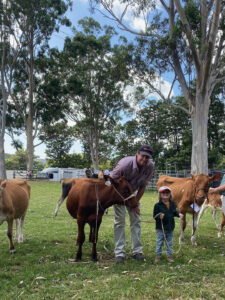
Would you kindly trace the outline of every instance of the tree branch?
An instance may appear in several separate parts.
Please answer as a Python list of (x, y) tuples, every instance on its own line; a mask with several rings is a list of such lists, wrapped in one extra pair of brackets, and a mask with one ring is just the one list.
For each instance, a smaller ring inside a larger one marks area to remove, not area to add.
[(161, 3), (169, 15), (170, 12), (170, 8), (165, 4), (164, 0), (160, 0)]
[(204, 94), (206, 90), (207, 83), (209, 78), (210, 71), (212, 63), (212, 59), (215, 46), (215, 42), (218, 30), (219, 22), (219, 17), (221, 4), (221, 0), (215, 0), (215, 5), (214, 12), (212, 18), (212, 24), (211, 29), (209, 35), (208, 47), (206, 57), (206, 61), (204, 65), (203, 78), (201, 88), (202, 93)]
[[(131, 29), (124, 24), (122, 20), (126, 12), (128, 7), (131, 4), (127, 4), (127, 5), (124, 10), (122, 14), (121, 13), (121, 17), (117, 17), (108, 3), (105, 3), (105, 1), (101, 0), (100, 1), (102, 5), (105, 9), (105, 10), (109, 12), (109, 14), (114, 18), (109, 18), (119, 23), (122, 28), (119, 29), (125, 30), (133, 34), (145, 37), (156, 37), (161, 39), (161, 36), (158, 34), (151, 32), (146, 33), (142, 32), (135, 31)], [(104, 16), (108, 18), (108, 16), (102, 13), (103, 12), (99, 10)]]
[(199, 75), (200, 73), (201, 65), (199, 60), (199, 56), (197, 50), (194, 45), (193, 43), (194, 39), (191, 30), (190, 25), (187, 19), (184, 11), (180, 3), (180, 0), (174, 0), (176, 5), (177, 10), (181, 19), (182, 23), (184, 27), (184, 31), (186, 34), (189, 44), (189, 46), (191, 50), (195, 65), (197, 74)]

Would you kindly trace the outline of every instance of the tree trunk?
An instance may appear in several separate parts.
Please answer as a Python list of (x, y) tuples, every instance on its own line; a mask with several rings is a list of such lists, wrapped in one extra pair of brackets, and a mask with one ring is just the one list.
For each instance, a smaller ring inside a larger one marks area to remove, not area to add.
[(196, 104), (194, 108), (193, 112), (191, 116), (192, 122), (192, 150), (191, 167), (191, 171), (193, 175), (200, 174), (208, 174), (208, 119), (209, 105), (209, 101), (207, 96), (203, 97), (197, 90), (196, 99)]
[(2, 94), (1, 109), (0, 113), (1, 117), (0, 124), (0, 179), (5, 179), (7, 178), (6, 173), (5, 161), (4, 142), (5, 130), (6, 120), (7, 100), (7, 94), (5, 89), (4, 70), (4, 57), (2, 57), (1, 72), (1, 84)]
[(33, 122), (30, 117), (31, 116), (28, 116), (27, 123), (26, 136), (27, 134), (27, 170), (33, 170), (34, 154), (33, 136), (33, 132), (32, 128)]
[(33, 128), (33, 118), (34, 114), (33, 109), (34, 111), (33, 104), (33, 99), (34, 81), (33, 77), (34, 67), (34, 63), (33, 50), (34, 52), (33, 43), (33, 35), (31, 32), (31, 41), (29, 47), (30, 60), (29, 73), (29, 90), (28, 109), (28, 115), (26, 125), (27, 145), (27, 170), (33, 170), (34, 154), (34, 147)]
[(5, 179), (7, 178), (6, 175), (5, 158), (4, 145), (4, 137), (3, 139), (1, 135), (0, 144), (0, 179)]
[(91, 158), (92, 160), (93, 166), (95, 170), (98, 170), (98, 158), (96, 157), (96, 153), (95, 149), (93, 145), (90, 145)]

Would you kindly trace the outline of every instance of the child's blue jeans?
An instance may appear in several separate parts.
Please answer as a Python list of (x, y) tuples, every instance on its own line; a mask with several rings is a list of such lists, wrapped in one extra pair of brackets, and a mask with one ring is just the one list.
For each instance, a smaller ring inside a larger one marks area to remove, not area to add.
[[(157, 236), (156, 249), (156, 253), (157, 255), (161, 255), (162, 253), (162, 248), (164, 241), (164, 236), (163, 231), (160, 230), (156, 230)], [(167, 243), (165, 242), (166, 244), (167, 256), (172, 255), (173, 251), (172, 252), (173, 246), (173, 237), (174, 231), (168, 231), (170, 232), (165, 232), (165, 236), (166, 236)]]

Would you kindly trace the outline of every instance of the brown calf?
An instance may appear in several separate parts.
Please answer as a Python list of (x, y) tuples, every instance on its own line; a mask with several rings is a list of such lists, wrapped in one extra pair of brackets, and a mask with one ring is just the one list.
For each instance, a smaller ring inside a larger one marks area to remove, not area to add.
[[(225, 216), (222, 209), (222, 197), (220, 194), (216, 193), (211, 193), (209, 194), (208, 195), (208, 199), (205, 199), (198, 216), (198, 222), (196, 223), (199, 223), (200, 219), (208, 207), (210, 207), (212, 208), (212, 212), (213, 218), (218, 229), (219, 230), (218, 235), (219, 238), (222, 237), (222, 232), (223, 228), (225, 225)], [(216, 215), (218, 211), (221, 211), (222, 214), (221, 223), (219, 226)]]
[(186, 213), (192, 214), (193, 216), (192, 230), (192, 234), (191, 238), (192, 244), (197, 245), (196, 241), (195, 232), (197, 228), (197, 219), (199, 208), (203, 203), (208, 194), (208, 190), (212, 181), (218, 181), (222, 175), (216, 174), (210, 178), (208, 175), (201, 174), (199, 175), (194, 175), (190, 178), (178, 178), (172, 177), (165, 175), (161, 175), (157, 183), (157, 190), (162, 186), (167, 186), (171, 188), (172, 194), (172, 199), (174, 203), (175, 203), (179, 210), (184, 216), (183, 220), (181, 220), (181, 234), (179, 240), (182, 244), (184, 240), (184, 231), (186, 227)]
[(123, 176), (118, 179), (109, 178), (112, 185), (106, 186), (104, 180), (92, 179), (66, 179), (62, 181), (62, 195), (58, 202), (57, 207), (54, 214), (57, 215), (58, 210), (64, 199), (68, 196), (66, 205), (71, 216), (77, 220), (78, 228), (78, 235), (77, 240), (78, 250), (76, 254), (76, 262), (82, 259), (82, 246), (85, 240), (85, 236), (84, 227), (87, 222), (90, 228), (89, 242), (93, 243), (92, 250), (92, 260), (97, 262), (97, 256), (96, 247), (98, 236), (98, 232), (105, 209), (115, 204), (122, 204), (128, 206), (136, 211), (138, 207), (138, 202), (129, 184)]
[[(13, 242), (13, 222), (16, 218), (16, 236), (19, 243), (23, 242), (23, 225), (30, 198), (30, 187), (25, 180), (17, 178), (19, 179), (5, 180), (0, 180), (0, 226), (6, 220), (8, 224), (8, 229), (7, 233), (10, 243), (10, 253), (15, 253), (15, 250)], [(20, 226), (20, 234), (19, 231), (19, 224)]]

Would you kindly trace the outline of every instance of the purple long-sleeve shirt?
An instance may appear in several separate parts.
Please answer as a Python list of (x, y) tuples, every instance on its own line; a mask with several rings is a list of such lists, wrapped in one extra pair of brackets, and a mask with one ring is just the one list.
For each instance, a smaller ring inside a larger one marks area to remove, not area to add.
[(149, 160), (146, 166), (139, 168), (137, 164), (136, 157), (137, 156), (130, 156), (124, 158), (120, 160), (116, 166), (110, 174), (110, 178), (111, 177), (115, 179), (120, 177), (121, 176), (125, 176), (126, 179), (130, 184), (134, 191), (138, 189), (141, 186), (147, 186), (149, 182), (153, 175), (154, 169), (154, 165), (153, 161)]

